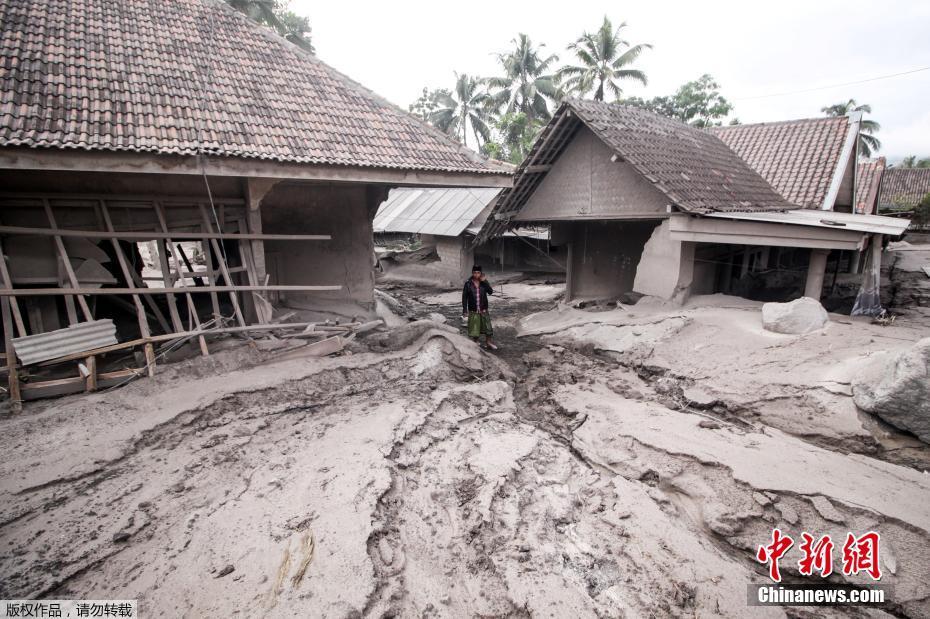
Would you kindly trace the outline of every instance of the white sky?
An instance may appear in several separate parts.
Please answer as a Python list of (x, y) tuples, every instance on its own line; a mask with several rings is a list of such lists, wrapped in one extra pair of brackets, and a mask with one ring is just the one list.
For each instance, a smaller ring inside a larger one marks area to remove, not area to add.
[(695, 2), (671, 0), (622, 3), (607, 0), (539, 1), (529, 2), (473, 0), (462, 4), (431, 1), (323, 2), (316, 0), (292, 0), (291, 10), (310, 17), (319, 58), (405, 109), (420, 93), (422, 87), (452, 87), (454, 71), (486, 76), (499, 73), (494, 53), (505, 51), (518, 32), (524, 32), (564, 60), (571, 60), (564, 47), (586, 30), (595, 30), (605, 13), (615, 24), (626, 20), (628, 41), (652, 44), (654, 49), (645, 53), (637, 64), (651, 79), (647, 88), (631, 82), (626, 89), (627, 95), (650, 96), (672, 93), (680, 84), (710, 72), (722, 86), (722, 94), (735, 104), (733, 115), (745, 123), (820, 116), (820, 107), (852, 98), (873, 105), (873, 119), (881, 123), (882, 154), (893, 160), (911, 154), (930, 156), (930, 71), (861, 84), (782, 96), (759, 98), (752, 97), (834, 85), (930, 66), (930, 0), (777, 0), (773, 2), (714, 0)]

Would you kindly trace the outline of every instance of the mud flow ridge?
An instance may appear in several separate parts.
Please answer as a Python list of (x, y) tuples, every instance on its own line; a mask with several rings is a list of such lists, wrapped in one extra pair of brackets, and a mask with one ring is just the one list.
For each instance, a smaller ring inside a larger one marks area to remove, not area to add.
[[(746, 584), (768, 578), (753, 556), (775, 527), (843, 538), (847, 531), (880, 530), (886, 581), (894, 586), (894, 605), (881, 612), (910, 617), (930, 616), (930, 518), (924, 498), (930, 484), (920, 472), (766, 426), (770, 393), (743, 400), (698, 392), (704, 381), (659, 358), (659, 348), (620, 354), (598, 345), (534, 334), (517, 338), (517, 319), (540, 306), (527, 305), (494, 314), (500, 353), (481, 351), (455, 327), (413, 313), (401, 327), (363, 338), (351, 355), (325, 360), (291, 362), (204, 378), (195, 384), (198, 400), (81, 467), (57, 471), (45, 461), (1, 460), (10, 480), (0, 503), (0, 592), (9, 597), (136, 597), (172, 616), (220, 615), (361, 617), (556, 616), (746, 616)], [(87, 422), (129, 423), (162, 410), (170, 398), (154, 391), (124, 411), (120, 400), (99, 399)], [(643, 333), (688, 329), (689, 321), (650, 319)], [(68, 416), (35, 417), (51, 437)], [(785, 582), (802, 582), (795, 560), (783, 567)], [(600, 325), (598, 333), (612, 335), (628, 326)], [(780, 609), (760, 609), (759, 615), (785, 616)], [(830, 609), (816, 616), (844, 616)]]

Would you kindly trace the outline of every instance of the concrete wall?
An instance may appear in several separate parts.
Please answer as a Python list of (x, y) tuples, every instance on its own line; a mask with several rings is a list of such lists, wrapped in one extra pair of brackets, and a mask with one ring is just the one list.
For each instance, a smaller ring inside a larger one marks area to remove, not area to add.
[[(653, 230), (652, 234), (645, 246), (636, 271), (633, 290), (638, 293), (683, 303), (690, 294), (694, 277), (695, 251), (696, 243), (676, 241), (670, 238), (669, 221), (665, 220)], [(707, 277), (703, 272), (701, 277)]]
[(431, 266), (439, 282), (444, 285), (461, 283), (469, 276), (474, 262), (473, 255), (464, 236), (449, 237), (447, 236), (421, 235), (421, 241), (424, 246), (435, 245), (437, 254), (440, 262), (423, 266)]
[(374, 292), (372, 220), (381, 199), (363, 185), (334, 185), (279, 183), (261, 200), (262, 231), (271, 234), (331, 234), (330, 241), (287, 241), (265, 242), (265, 256), (271, 283), (285, 285), (341, 285), (343, 290), (300, 293), (281, 293), (285, 302), (294, 302), (295, 306), (328, 309), (338, 313), (350, 311), (352, 304), (369, 311), (374, 307)]
[(553, 242), (570, 244), (567, 278), (567, 295), (569, 299), (582, 298), (611, 298), (633, 290), (636, 270), (645, 245), (659, 221), (627, 222), (593, 221), (589, 222), (571, 222), (553, 224)]
[(606, 219), (665, 216), (668, 199), (627, 163), (611, 161), (612, 151), (587, 128), (581, 127), (529, 199), (518, 217), (517, 221), (535, 221), (588, 218), (593, 219)]

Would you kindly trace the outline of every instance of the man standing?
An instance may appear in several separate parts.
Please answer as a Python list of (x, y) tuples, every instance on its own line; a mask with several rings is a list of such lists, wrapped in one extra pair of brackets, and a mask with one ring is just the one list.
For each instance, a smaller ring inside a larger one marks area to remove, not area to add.
[(463, 317), (467, 316), (467, 326), (468, 334), (477, 344), (481, 334), (485, 335), (487, 348), (493, 350), (499, 349), (492, 341), (493, 330), (488, 311), (488, 295), (493, 294), (493, 289), (486, 279), (481, 266), (475, 265), (472, 270), (472, 277), (465, 281), (462, 295)]

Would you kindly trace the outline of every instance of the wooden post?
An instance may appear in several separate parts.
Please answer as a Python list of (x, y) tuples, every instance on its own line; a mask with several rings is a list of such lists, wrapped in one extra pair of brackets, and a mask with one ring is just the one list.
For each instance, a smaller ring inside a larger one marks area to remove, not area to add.
[[(54, 239), (57, 249), (59, 257), (61, 261), (71, 288), (77, 289), (81, 287), (77, 279), (69, 258), (61, 236), (55, 234)], [(49, 200), (44, 198), (43, 204), (50, 226), (53, 231), (58, 229), (58, 227)], [(89, 307), (84, 297), (77, 294), (77, 300), (86, 321), (92, 321), (93, 317)], [(69, 319), (74, 325), (77, 321), (71, 307), (69, 307)], [(67, 300), (72, 297), (66, 297)]]
[[(17, 302), (15, 298), (11, 298), (11, 308), (13, 317), (20, 337), (25, 337), (27, 333), (23, 319)], [(12, 289), (13, 285), (11, 276), (6, 263), (6, 255), (3, 251), (2, 245), (0, 245), (0, 277), (2, 277), (2, 282), (5, 287)]]
[(13, 333), (13, 323), (11, 313), (11, 303), (9, 299), (3, 299), (0, 303), (0, 309), (2, 309), (2, 317), (4, 333), (6, 360), (8, 371), (8, 375), (9, 395), (11, 403), (11, 408), (14, 413), (20, 412), (22, 408), (22, 400), (18, 376), (17, 364), (17, 360), (14, 348), (12, 343)]
[[(228, 286), (234, 285), (227, 267), (226, 259), (217, 239), (211, 237), (210, 241), (221, 272)], [(241, 327), (246, 325), (245, 321), (235, 292), (230, 292), (229, 295), (235, 315)], [(205, 206), (201, 203), (199, 206), (206, 231), (212, 234), (212, 225)]]
[[(182, 264), (178, 257), (181, 252), (179, 245), (173, 247), (173, 252), (176, 274), (182, 288), (187, 289), (186, 279), (182, 269)], [(159, 202), (153, 202), (160, 227), (164, 233), (168, 233), (167, 216), (163, 205)], [(195, 303), (190, 292), (186, 292), (186, 297), (190, 319), (199, 328), (200, 322)], [(199, 341), (201, 352), (203, 356), (209, 356), (209, 353), (204, 336), (199, 336)], [(171, 238), (161, 242), (163, 250), (169, 246), (173, 246)], [(167, 254), (163, 265), (167, 266)]]
[(92, 355), (86, 358), (85, 363), (88, 373), (87, 377), (85, 379), (85, 392), (91, 392), (96, 391), (97, 387), (97, 370), (96, 357)]

